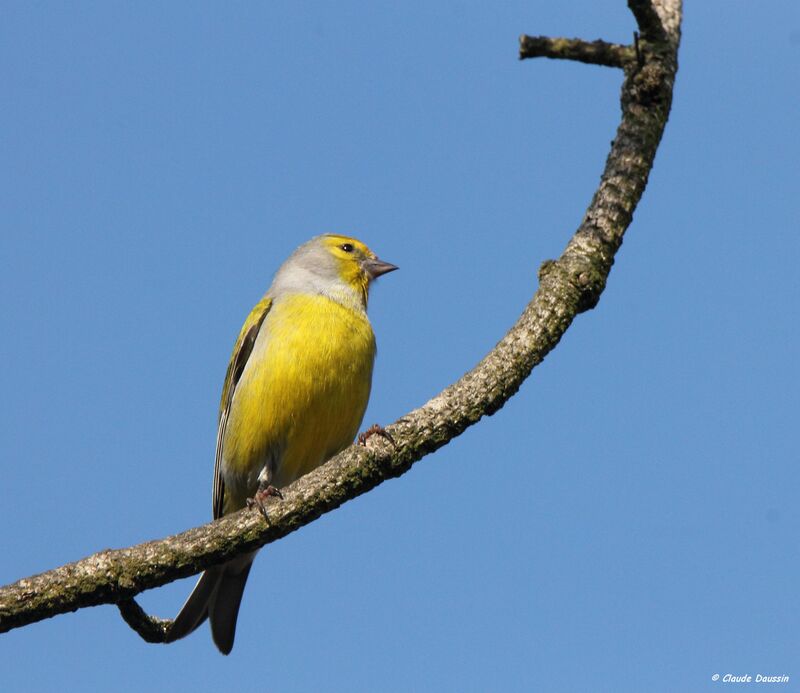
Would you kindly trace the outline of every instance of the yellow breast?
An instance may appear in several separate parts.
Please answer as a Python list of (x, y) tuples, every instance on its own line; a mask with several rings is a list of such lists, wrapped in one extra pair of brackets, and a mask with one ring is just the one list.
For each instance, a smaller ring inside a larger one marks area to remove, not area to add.
[(275, 302), (266, 317), (234, 394), (223, 440), (222, 470), (226, 485), (225, 513), (240, 508), (256, 489), (256, 477), (266, 463), (272, 464), (274, 472), (271, 482), (276, 487), (284, 486), (318, 466), (352, 442), (358, 430), (369, 398), (373, 364), (376, 350), (373, 332), (365, 313), (344, 306), (324, 296), (297, 294), (283, 297)]

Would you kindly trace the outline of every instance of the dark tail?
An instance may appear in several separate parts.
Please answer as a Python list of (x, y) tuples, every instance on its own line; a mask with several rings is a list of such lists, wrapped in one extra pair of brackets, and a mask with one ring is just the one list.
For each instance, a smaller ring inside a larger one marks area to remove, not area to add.
[(220, 652), (227, 655), (232, 650), (238, 613), (244, 589), (255, 554), (253, 553), (238, 558), (221, 566), (214, 566), (203, 573), (189, 597), (176, 617), (167, 636), (167, 642), (173, 642), (193, 632), (208, 618), (210, 622), (213, 639)]

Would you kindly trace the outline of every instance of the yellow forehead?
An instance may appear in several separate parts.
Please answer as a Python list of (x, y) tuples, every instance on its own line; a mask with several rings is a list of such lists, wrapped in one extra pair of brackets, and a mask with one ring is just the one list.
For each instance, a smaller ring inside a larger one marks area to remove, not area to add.
[(357, 239), (343, 235), (333, 234), (326, 234), (323, 238), (324, 243), (329, 249), (340, 248), (343, 244), (348, 244), (352, 245), (359, 255), (372, 257), (374, 255), (370, 249), (363, 243)]

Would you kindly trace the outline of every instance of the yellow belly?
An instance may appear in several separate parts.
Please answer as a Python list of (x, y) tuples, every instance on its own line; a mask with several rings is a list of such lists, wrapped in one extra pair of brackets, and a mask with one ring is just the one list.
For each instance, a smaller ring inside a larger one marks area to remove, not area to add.
[(267, 316), (235, 391), (225, 431), (222, 454), (222, 471), (226, 487), (224, 513), (239, 509), (256, 490), (258, 473), (268, 463), (274, 472), (269, 482), (278, 487), (285, 486), (318, 466), (352, 442), (362, 420), (369, 396), (375, 350), (374, 336), (366, 314), (345, 307), (327, 297), (312, 295), (293, 295), (275, 302)]

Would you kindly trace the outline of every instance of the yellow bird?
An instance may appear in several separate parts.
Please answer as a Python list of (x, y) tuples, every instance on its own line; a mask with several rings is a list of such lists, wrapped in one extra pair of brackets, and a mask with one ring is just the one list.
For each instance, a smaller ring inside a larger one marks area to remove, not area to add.
[[(339, 235), (321, 235), (300, 246), (279, 269), (268, 291), (248, 316), (237, 339), (227, 371), (220, 404), (213, 489), (213, 515), (215, 519), (243, 508), (253, 496), (260, 498), (311, 471), (352, 443), (361, 423), (369, 398), (376, 344), (366, 311), (370, 282), (397, 267), (381, 260), (365, 245), (356, 239)], [(240, 602), (255, 552), (205, 571), (175, 620), (168, 635), (169, 643), (185, 636), (209, 619), (215, 645), (226, 655), (232, 650)]]

